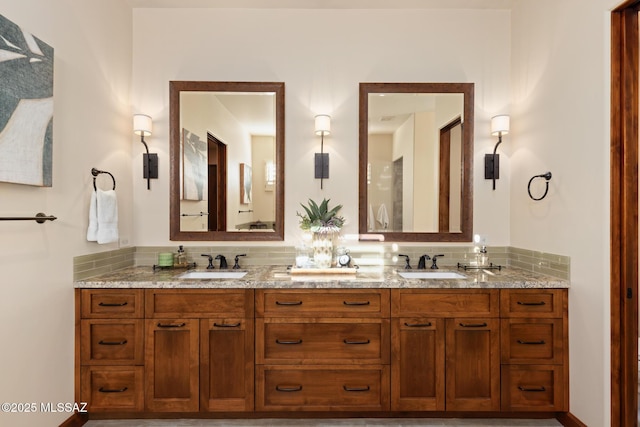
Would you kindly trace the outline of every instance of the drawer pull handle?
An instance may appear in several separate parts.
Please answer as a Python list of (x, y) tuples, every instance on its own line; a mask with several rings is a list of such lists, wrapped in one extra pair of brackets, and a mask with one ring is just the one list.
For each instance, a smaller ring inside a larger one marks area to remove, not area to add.
[(366, 306), (370, 305), (370, 301), (343, 301), (343, 304), (347, 306)]
[(127, 344), (128, 341), (126, 339), (122, 341), (105, 341), (101, 340), (97, 343), (100, 345), (105, 345), (109, 346), (118, 345), (123, 345)]
[(126, 387), (119, 389), (106, 389), (102, 387), (100, 387), (98, 391), (102, 393), (120, 393), (124, 392), (128, 390), (128, 387)]
[(537, 302), (525, 302), (517, 301), (518, 306), (519, 305), (528, 306), (542, 306), (547, 304), (543, 301)]
[(518, 386), (518, 388), (520, 391), (527, 392), (545, 392), (546, 390), (547, 389), (543, 386), (536, 387), (530, 386)]
[(166, 324), (158, 323), (157, 326), (161, 328), (180, 328), (186, 326), (186, 323), (182, 322), (184, 323), (176, 324)]
[(343, 342), (348, 345), (363, 345), (370, 344), (370, 340), (369, 339), (365, 340), (352, 340), (344, 339)]
[(297, 306), (302, 305), (302, 301), (276, 301), (275, 303), (276, 305), (285, 306)]
[(348, 386), (344, 385), (343, 387), (344, 391), (351, 392), (365, 392), (370, 391), (370, 386)]
[(274, 341), (278, 344), (289, 345), (293, 345), (302, 344), (303, 340), (302, 339), (292, 340), (285, 340), (277, 339)]
[(460, 326), (466, 328), (480, 328), (489, 326), (484, 322), (482, 323), (459, 323)]
[(302, 385), (292, 386), (282, 386), (278, 385), (277, 387), (276, 385), (276, 390), (280, 392), (297, 392), (302, 390)]
[(107, 303), (101, 302), (97, 305), (104, 307), (120, 307), (128, 305), (128, 302), (118, 303)]
[(547, 343), (543, 340), (535, 341), (529, 341), (517, 340), (518, 343), (524, 345), (543, 345)]
[(239, 327), (241, 324), (241, 322), (233, 323), (234, 324), (220, 323), (215, 323), (214, 321), (213, 325), (214, 327), (227, 328), (232, 328)]
[(409, 323), (405, 322), (404, 325), (408, 327), (428, 327), (432, 326), (432, 324), (431, 322), (423, 323)]

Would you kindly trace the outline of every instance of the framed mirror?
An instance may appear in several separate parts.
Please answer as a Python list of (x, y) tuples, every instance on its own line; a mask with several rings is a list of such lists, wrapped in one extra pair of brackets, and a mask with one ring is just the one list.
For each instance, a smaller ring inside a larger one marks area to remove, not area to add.
[(360, 83), (359, 150), (359, 234), (382, 234), (387, 241), (432, 242), (470, 242), (472, 238), (473, 216), (473, 159), (474, 83)]
[(272, 82), (236, 82), (170, 81), (170, 239), (190, 241), (271, 241), (284, 240), (284, 83)]

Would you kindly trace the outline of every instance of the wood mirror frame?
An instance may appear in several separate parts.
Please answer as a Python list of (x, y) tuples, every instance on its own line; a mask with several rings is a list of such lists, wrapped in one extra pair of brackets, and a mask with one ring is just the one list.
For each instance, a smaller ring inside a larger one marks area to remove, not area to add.
[[(170, 81), (170, 219), (170, 240), (187, 241), (280, 241), (284, 240), (284, 147), (285, 143), (284, 130), (284, 105), (285, 87), (283, 82), (222, 82), (200, 81)], [(275, 140), (275, 162), (276, 166), (275, 199), (275, 224), (272, 231), (181, 231), (180, 226), (180, 186), (182, 181), (180, 175), (180, 150), (181, 136), (180, 113), (180, 95), (182, 91), (197, 92), (268, 92), (275, 93), (275, 121), (276, 125)]]
[[(410, 242), (472, 242), (473, 226), (473, 146), (474, 112), (474, 83), (360, 83), (359, 105), (359, 232), (364, 240), (367, 234), (383, 235), (385, 241)], [(369, 231), (367, 222), (368, 212), (368, 196), (367, 173), (368, 159), (369, 95), (379, 93), (393, 94), (398, 93), (460, 93), (464, 95), (462, 133), (461, 198), (461, 205), (460, 232), (405, 232), (393, 231), (387, 232)]]

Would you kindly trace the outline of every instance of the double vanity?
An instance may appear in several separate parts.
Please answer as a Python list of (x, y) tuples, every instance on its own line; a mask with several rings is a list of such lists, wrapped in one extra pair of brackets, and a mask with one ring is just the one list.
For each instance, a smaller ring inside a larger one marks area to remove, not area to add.
[(169, 270), (153, 271), (152, 267), (133, 267), (76, 282), (76, 402), (87, 402), (91, 418), (124, 418), (148, 416), (245, 417), (363, 416), (500, 416), (527, 417), (568, 411), (568, 281), (509, 267), (499, 270), (440, 270), (431, 278), (404, 278), (396, 267), (363, 267), (354, 274), (318, 275), (292, 275), (284, 265), (243, 268), (236, 277), (224, 277), (237, 271), (212, 270), (218, 277), (201, 278), (207, 271), (184, 277), (185, 271)]

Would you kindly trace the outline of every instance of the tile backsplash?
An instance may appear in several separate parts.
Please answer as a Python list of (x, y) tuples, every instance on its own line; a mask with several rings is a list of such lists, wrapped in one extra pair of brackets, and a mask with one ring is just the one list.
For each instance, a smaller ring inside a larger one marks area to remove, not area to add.
[[(387, 265), (402, 268), (405, 262), (398, 254), (409, 255), (412, 268), (416, 268), (419, 258), (424, 254), (432, 255), (439, 254), (445, 255), (438, 260), (438, 265), (446, 268), (456, 267), (458, 263), (466, 264), (475, 259), (474, 246), (405, 246), (401, 244), (375, 243), (369, 244), (345, 245), (356, 264), (363, 265)], [(176, 252), (177, 245), (168, 247), (164, 246), (150, 246), (130, 247), (122, 249), (74, 257), (74, 280), (79, 280), (131, 266), (151, 266), (157, 263), (159, 252)], [(233, 266), (235, 254), (247, 254), (239, 259), (241, 266), (277, 265), (291, 265), (295, 257), (295, 246), (217, 246), (184, 246), (188, 262), (194, 262), (203, 267), (207, 265), (207, 260), (202, 254), (215, 256), (221, 254), (226, 257), (229, 267)], [(489, 261), (495, 265), (518, 267), (528, 271), (541, 273), (568, 280), (570, 275), (570, 257), (543, 252), (511, 247), (488, 247)]]

